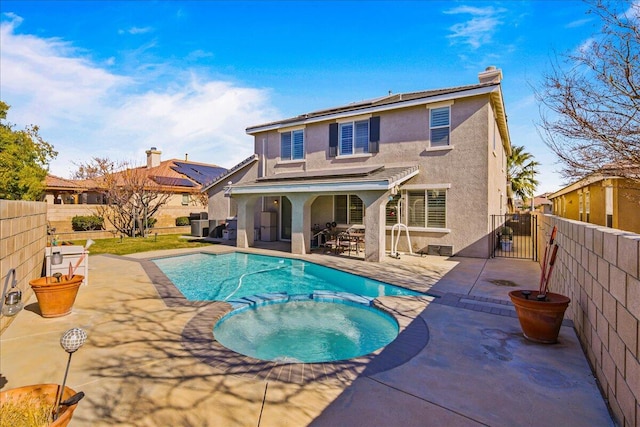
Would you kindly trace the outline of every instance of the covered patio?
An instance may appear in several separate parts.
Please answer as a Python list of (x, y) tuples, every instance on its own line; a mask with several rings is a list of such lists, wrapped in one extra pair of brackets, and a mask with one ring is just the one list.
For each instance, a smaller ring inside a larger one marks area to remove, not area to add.
[(327, 207), (315, 208), (314, 203), (319, 196), (357, 195), (363, 203), (364, 213), (362, 220), (364, 228), (364, 260), (371, 262), (379, 262), (384, 258), (386, 229), (385, 228), (385, 208), (390, 196), (396, 195), (401, 185), (419, 173), (419, 167), (415, 164), (395, 167), (374, 166), (307, 172), (288, 172), (259, 178), (254, 181), (230, 185), (225, 188), (226, 195), (233, 198), (237, 203), (237, 248), (252, 248), (256, 240), (255, 231), (261, 225), (256, 223), (256, 209), (260, 200), (265, 197), (285, 197), (290, 205), (290, 218), (282, 218), (283, 223), (290, 221), (291, 253), (299, 255), (309, 254), (311, 250), (313, 216), (317, 209), (323, 209), (326, 214)]

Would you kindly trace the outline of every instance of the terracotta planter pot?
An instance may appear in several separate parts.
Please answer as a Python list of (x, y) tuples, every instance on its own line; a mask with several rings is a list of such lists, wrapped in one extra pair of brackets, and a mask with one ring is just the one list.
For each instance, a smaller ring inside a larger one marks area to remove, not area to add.
[(85, 277), (81, 275), (75, 275), (69, 280), (62, 279), (59, 283), (55, 277), (42, 277), (29, 282), (36, 296), (43, 317), (47, 318), (64, 316), (70, 313), (73, 305), (75, 301), (78, 289)]
[(570, 302), (569, 298), (559, 294), (551, 293), (547, 293), (546, 301), (540, 301), (536, 300), (539, 291), (529, 291), (532, 293), (527, 298), (519, 290), (508, 293), (515, 308), (525, 338), (535, 342), (548, 344), (557, 342), (558, 335), (564, 318), (564, 314)]
[[(50, 405), (55, 412), (56, 398), (61, 386), (54, 384), (39, 384), (15, 388), (0, 392), (0, 403), (3, 404), (9, 401), (13, 401), (19, 404), (21, 400), (29, 398), (42, 400), (43, 404)], [(48, 425), (51, 427), (64, 427), (68, 425), (77, 406), (77, 403), (70, 406), (62, 406), (57, 419)], [(62, 400), (66, 400), (76, 394), (76, 391), (66, 386), (63, 393)]]

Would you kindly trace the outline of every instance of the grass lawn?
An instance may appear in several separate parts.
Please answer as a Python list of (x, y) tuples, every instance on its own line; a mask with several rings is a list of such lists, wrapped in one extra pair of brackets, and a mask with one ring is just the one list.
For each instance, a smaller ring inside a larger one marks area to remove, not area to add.
[[(168, 249), (195, 248), (207, 246), (212, 244), (198, 240), (194, 240), (182, 238), (182, 235), (176, 234), (174, 235), (164, 235), (152, 236), (146, 238), (140, 237), (133, 238), (129, 237), (125, 237), (121, 240), (119, 237), (115, 238), (99, 239), (94, 240), (95, 243), (89, 249), (90, 255), (103, 254), (107, 254), (124, 255), (134, 253), (157, 250)], [(72, 244), (85, 246), (86, 240), (72, 240)]]

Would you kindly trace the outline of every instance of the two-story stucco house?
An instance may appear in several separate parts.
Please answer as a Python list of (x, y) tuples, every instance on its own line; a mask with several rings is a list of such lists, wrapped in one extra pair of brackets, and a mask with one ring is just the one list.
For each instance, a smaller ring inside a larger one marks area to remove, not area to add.
[[(336, 222), (338, 229), (358, 225), (364, 228), (365, 261), (380, 261), (389, 249), (391, 227), (398, 222), (407, 225), (413, 252), (434, 252), (486, 258), (490, 255), (491, 216), (506, 213), (506, 157), (510, 151), (510, 140), (501, 88), (502, 70), (490, 67), (479, 74), (479, 84), (399, 94), (315, 112), (247, 128), (247, 133), (254, 137), (255, 154), (204, 188), (209, 196), (209, 219), (218, 219), (237, 215), (237, 248), (251, 247), (256, 239), (291, 241), (291, 253), (301, 254), (310, 252), (315, 225)], [(408, 240), (403, 233), (398, 249), (408, 251)]]

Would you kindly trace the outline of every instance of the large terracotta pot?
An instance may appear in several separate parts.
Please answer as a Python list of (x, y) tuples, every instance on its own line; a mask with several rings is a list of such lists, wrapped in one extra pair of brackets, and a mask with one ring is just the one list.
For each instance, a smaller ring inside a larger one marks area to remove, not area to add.
[(55, 277), (48, 276), (32, 280), (29, 282), (36, 296), (43, 317), (59, 317), (69, 314), (75, 301), (78, 289), (85, 277), (81, 275), (75, 275), (69, 280), (65, 280), (63, 275), (59, 283)]
[(524, 336), (531, 341), (548, 344), (557, 342), (557, 340), (564, 316), (564, 314), (570, 302), (569, 298), (560, 294), (550, 293), (546, 293), (546, 300), (542, 301), (537, 300), (538, 291), (525, 291), (530, 293), (527, 298), (520, 290), (516, 290), (509, 293), (511, 300), (515, 307)]
[[(36, 400), (41, 400), (43, 404), (50, 405), (55, 412), (56, 398), (60, 399), (58, 393), (62, 386), (55, 384), (38, 384), (11, 389), (0, 392), (0, 404), (4, 404), (9, 401), (13, 401), (19, 404), (21, 400), (23, 401), (29, 398)], [(49, 427), (64, 427), (68, 425), (77, 406), (77, 403), (70, 406), (61, 406), (57, 419), (49, 424)], [(62, 398), (63, 401), (75, 395), (77, 391), (65, 386)]]

